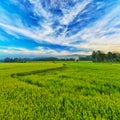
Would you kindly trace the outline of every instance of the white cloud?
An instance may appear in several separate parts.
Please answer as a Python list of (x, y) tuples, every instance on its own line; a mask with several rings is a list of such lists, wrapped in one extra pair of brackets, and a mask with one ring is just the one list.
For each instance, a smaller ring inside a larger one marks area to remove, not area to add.
[(39, 16), (43, 16), (47, 19), (49, 19), (49, 17), (51, 17), (50, 13), (44, 10), (41, 4), (40, 0), (29, 0), (29, 1), (34, 7), (34, 14), (37, 14)]
[[(56, 29), (52, 29), (50, 25), (54, 23), (54, 19), (50, 13), (43, 9), (43, 8), (40, 1), (38, 0), (29, 0), (32, 5), (33, 3), (34, 9), (34, 14), (37, 14), (39, 16), (43, 15), (45, 17), (45, 21), (43, 22), (42, 23), (42, 28), (39, 27), (41, 26), (36, 27), (32, 28), (34, 27), (29, 28), (25, 27), (23, 23), (21, 21), (18, 16), (15, 17), (17, 22), (11, 23), (11, 18), (10, 20), (7, 14), (6, 16), (8, 19), (4, 19), (2, 22), (1, 20), (0, 25), (8, 34), (15, 35), (13, 36), (18, 37), (20, 36), (14, 34), (20, 34), (27, 37), (31, 38), (38, 42), (42, 41), (46, 41), (54, 44), (69, 45), (69, 42), (72, 42), (70, 41), (76, 38), (74, 37), (66, 37), (67, 32), (67, 28), (57, 37), (54, 36), (54, 35), (58, 29), (59, 25)], [(91, 0), (88, 0), (86, 1), (76, 5), (75, 8), (71, 9), (71, 11), (67, 10), (70, 12), (66, 15), (64, 14), (63, 22), (65, 20), (69, 21), (68, 22), (68, 23), (81, 11), (83, 10), (88, 3), (90, 3)], [(17, 0), (11, 0), (12, 2), (17, 4), (16, 1)], [(4, 22), (3, 21), (7, 21), (8, 24), (7, 24)], [(17, 23), (17, 25), (15, 24), (13, 23)], [(6, 12), (5, 10), (4, 13)]]
[(93, 0), (86, 0), (81, 3), (78, 2), (76, 5), (76, 6), (71, 9), (64, 12), (63, 10), (64, 15), (61, 21), (62, 24), (64, 24), (68, 25), (79, 13), (83, 10), (84, 10), (84, 8)]
[(79, 37), (86, 42), (79, 45), (74, 45), (75, 47), (80, 48), (80, 47), (92, 50), (96, 50), (100, 49), (98, 50), (109, 51), (120, 51), (119, 46), (120, 48), (120, 28), (117, 28), (114, 26), (119, 25), (120, 25), (120, 15), (117, 14), (120, 12), (120, 8), (119, 5), (104, 17), (91, 26), (83, 29), (83, 30), (77, 33), (77, 34), (72, 36), (72, 39), (74, 39), (78, 37), (79, 39)]
[[(47, 48), (47, 49), (43, 47), (39, 46), (41, 47), (37, 47), (36, 49), (32, 50), (24, 48), (10, 47), (2, 47), (4, 48), (0, 47), (0, 51), (1, 53), (0, 57), (5, 54), (9, 56), (9, 55), (15, 57), (13, 56), (19, 55), (20, 57), (23, 56), (28, 57), (26, 56), (31, 56), (31, 55), (35, 57), (48, 56), (57, 56), (68, 55), (72, 55), (70, 54), (72, 53), (66, 50), (62, 50), (64, 51), (59, 52), (53, 49)], [(86, 52), (80, 51), (82, 52), (74, 52), (71, 54), (73, 54), (88, 55), (92, 53), (90, 52)]]
[(0, 26), (4, 29), (6, 30), (4, 31), (8, 31), (7, 32), (12, 34), (17, 33), (30, 38), (34, 39), (38, 42), (40, 42), (42, 40), (49, 42), (53, 42), (45, 35), (52, 33), (50, 32), (53, 32), (50, 28), (46, 26), (44, 31), (39, 30), (35, 30), (34, 32), (34, 29), (22, 28), (20, 28), (13, 26), (1, 23), (0, 22)]
[[(19, 16), (17, 15), (13, 15), (15, 19), (14, 18), (14, 23), (9, 14), (8, 13), (8, 12), (0, 7), (1, 15), (0, 23), (0, 27), (5, 30), (8, 34), (15, 36), (16, 38), (20, 37), (19, 34), (29, 38), (31, 38), (35, 41), (39, 42), (44, 41), (49, 42), (53, 44), (57, 44), (71, 46), (78, 48), (88, 49), (92, 50), (97, 49), (101, 49), (106, 51), (111, 49), (112, 50), (116, 50), (120, 51), (119, 47), (120, 45), (120, 28), (115, 27), (120, 25), (120, 17), (119, 12), (120, 14), (120, 9), (119, 4), (105, 16), (103, 18), (92, 24), (92, 26), (87, 27), (80, 31), (76, 34), (70, 36), (66, 36), (67, 32), (67, 26), (61, 33), (61, 34), (56, 37), (55, 34), (62, 26), (57, 26), (54, 30), (51, 26), (57, 19), (60, 23), (61, 24), (65, 24), (66, 26), (79, 14), (77, 13), (86, 12), (84, 11), (83, 11), (87, 5), (93, 1), (94, 0), (85, 0), (81, 3), (79, 2), (73, 7), (69, 9), (65, 9), (65, 8), (62, 9), (63, 14), (64, 14), (62, 18), (55, 16), (55, 19), (52, 14), (44, 9), (41, 4), (40, 0), (29, 0), (29, 1), (33, 6), (33, 11), (35, 15), (42, 16), (45, 18), (41, 25), (41, 23), (40, 22), (40, 26), (34, 27), (26, 27)], [(56, 55), (61, 54), (70, 54), (70, 52), (62, 50), (64, 51), (59, 53), (56, 51), (51, 49), (47, 49), (47, 50), (41, 47), (39, 47), (35, 50), (30, 50), (22, 48), (21, 47), (18, 51), (16, 50), (12, 50), (12, 48), (2, 51), (10, 54), (9, 52), (13, 53), (16, 51), (19, 55), (20, 53), (31, 54), (39, 55), (42, 54), (52, 54)], [(71, 44), (76, 40), (84, 40), (82, 41), (85, 42), (78, 45)], [(52, 0), (51, 1), (52, 6), (54, 3), (54, 7), (56, 7), (56, 0), (52, 1)], [(14, 4), (18, 4), (18, 0), (11, 0)], [(99, 2), (96, 3), (100, 7), (96, 8), (99, 9), (103, 4)], [(64, 0), (60, 3), (63, 5), (60, 6), (64, 7)], [(79, 22), (82, 20), (80, 17)], [(0, 38), (4, 38), (1, 35)], [(57, 1), (60, 2), (60, 0)], [(112, 44), (115, 43), (117, 44)], [(80, 52), (75, 52), (78, 53)]]

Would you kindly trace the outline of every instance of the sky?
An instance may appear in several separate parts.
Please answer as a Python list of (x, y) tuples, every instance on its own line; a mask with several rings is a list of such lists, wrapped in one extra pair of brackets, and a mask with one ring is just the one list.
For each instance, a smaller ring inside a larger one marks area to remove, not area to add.
[(120, 52), (120, 0), (1, 0), (0, 3), (0, 58), (9, 57), (29, 57), (52, 56), (69, 55), (73, 54), (88, 55), (94, 50), (101, 50), (106, 52), (111, 51)]

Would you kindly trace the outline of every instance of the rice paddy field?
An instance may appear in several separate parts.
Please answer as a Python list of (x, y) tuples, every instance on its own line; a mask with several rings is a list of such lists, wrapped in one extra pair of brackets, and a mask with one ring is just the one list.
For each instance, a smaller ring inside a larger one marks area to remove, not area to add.
[(0, 120), (120, 120), (120, 64), (114, 63), (103, 63), (81, 62), (33, 62), (29, 63), (0, 63)]

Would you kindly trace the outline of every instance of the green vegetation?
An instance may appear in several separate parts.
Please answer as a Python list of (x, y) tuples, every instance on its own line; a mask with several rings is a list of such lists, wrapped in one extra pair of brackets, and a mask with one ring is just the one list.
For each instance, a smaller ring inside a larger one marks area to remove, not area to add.
[(103, 52), (99, 50), (97, 51), (93, 51), (92, 54), (92, 61), (95, 62), (120, 62), (120, 53), (115, 53), (109, 52), (106, 54)]
[(119, 75), (120, 68), (120, 64), (114, 63), (103, 63), (81, 62), (35, 62), (31, 63), (0, 63), (0, 120), (120, 120), (120, 73)]

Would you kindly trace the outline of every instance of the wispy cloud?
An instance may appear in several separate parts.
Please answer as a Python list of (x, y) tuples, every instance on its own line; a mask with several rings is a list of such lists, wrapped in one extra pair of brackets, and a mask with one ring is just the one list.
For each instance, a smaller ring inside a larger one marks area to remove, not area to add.
[[(21, 46), (14, 48), (16, 45), (7, 49), (8, 45), (4, 50), (0, 48), (1, 53), (12, 54), (16, 53), (17, 54), (22, 54), (22, 53), (34, 55), (49, 54), (53, 55), (64, 54), (77, 53), (81, 54), (84, 53), (88, 53), (93, 50), (101, 49), (105, 51), (111, 50), (115, 50), (119, 51), (120, 39), (120, 9), (119, 7), (120, 1), (118, 0), (114, 2), (110, 0), (106, 1), (100, 1), (88, 0), (84, 1), (74, 0), (52, 0), (48, 1), (38, 0), (26, 0), (20, 1), (14, 0), (10, 0), (7, 2), (2, 2), (1, 0), (0, 7), (0, 12), (1, 16), (0, 23), (0, 36), (1, 46), (5, 46), (5, 41), (8, 42), (7, 40), (13, 38), (20, 41), (26, 38), (38, 43), (35, 48), (28, 49), (27, 47), (23, 48)], [(30, 43), (24, 40), (26, 46)], [(40, 44), (42, 46), (38, 47), (38, 46), (41, 42), (45, 44)], [(46, 47), (49, 42), (50, 47)], [(67, 46), (64, 50), (64, 46)], [(32, 42), (29, 44), (33, 44)], [(1, 42), (4, 41), (4, 45), (3, 42)]]
[(120, 11), (119, 5), (117, 6), (116, 7), (116, 8), (112, 10), (101, 19), (96, 22), (91, 26), (84, 28), (83, 30), (72, 36), (72, 40), (74, 37), (74, 39), (78, 37), (79, 38), (80, 38), (85, 41), (87, 42), (75, 45), (76, 47), (81, 48), (79, 47), (85, 48), (89, 48), (91, 50), (95, 50), (99, 49), (105, 51), (120, 51), (119, 47), (120, 45), (120, 27), (115, 27), (120, 25), (120, 16), (118, 14)]
[[(88, 0), (84, 1), (79, 3), (79, 2), (74, 6), (76, 7), (71, 8), (71, 9), (64, 12), (63, 10), (64, 14), (64, 15), (61, 21), (61, 23), (67, 25), (72, 21), (74, 20), (72, 19), (76, 19), (75, 18), (79, 13), (83, 11), (88, 4), (92, 2), (92, 0)], [(82, 20), (82, 19), (81, 18), (81, 20)]]
[[(7, 56), (16, 57), (39, 57), (44, 56), (42, 57), (49, 56), (47, 57), (54, 56), (59, 56), (68, 55), (72, 55), (70, 54), (72, 53), (66, 50), (64, 50), (60, 52), (59, 52), (53, 49), (49, 49), (51, 48), (47, 49), (43, 48), (45, 47), (37, 47), (36, 49), (32, 50), (24, 48), (14, 47), (0, 47), (0, 52), (3, 54), (0, 54), (0, 57), (2, 57), (6, 54)], [(79, 52), (73, 52), (72, 54), (78, 54), (85, 55), (90, 54), (90, 52), (86, 52), (83, 51)]]

